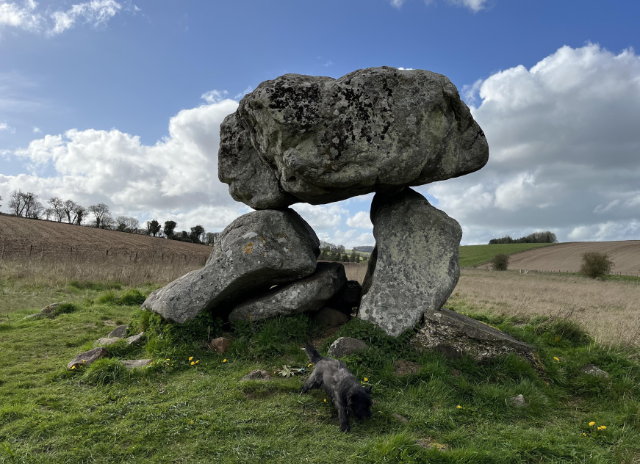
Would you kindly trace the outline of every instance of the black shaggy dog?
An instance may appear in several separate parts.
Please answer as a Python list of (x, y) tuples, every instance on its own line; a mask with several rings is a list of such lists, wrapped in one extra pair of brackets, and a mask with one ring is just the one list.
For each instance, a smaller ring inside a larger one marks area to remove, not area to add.
[(362, 387), (344, 363), (335, 359), (321, 356), (311, 344), (307, 343), (305, 347), (305, 351), (310, 361), (315, 364), (315, 369), (306, 382), (301, 393), (306, 393), (309, 389), (323, 388), (326, 393), (333, 401), (338, 413), (341, 431), (350, 432), (349, 419), (349, 410), (358, 419), (368, 418), (372, 415), (370, 409), (372, 402), (370, 397), (371, 387)]

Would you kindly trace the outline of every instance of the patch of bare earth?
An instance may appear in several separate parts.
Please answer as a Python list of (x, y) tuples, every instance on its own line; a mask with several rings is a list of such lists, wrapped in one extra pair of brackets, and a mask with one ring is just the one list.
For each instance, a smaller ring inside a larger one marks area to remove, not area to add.
[(538, 273), (521, 274), (514, 271), (499, 272), (495, 271), (462, 269), (459, 282), (448, 303), (459, 307), (468, 305), (469, 311), (518, 316), (539, 316), (560, 317), (576, 321), (597, 341), (606, 345), (616, 345), (623, 344), (640, 347), (640, 286), (635, 282), (611, 281), (598, 281), (578, 276), (564, 274)]

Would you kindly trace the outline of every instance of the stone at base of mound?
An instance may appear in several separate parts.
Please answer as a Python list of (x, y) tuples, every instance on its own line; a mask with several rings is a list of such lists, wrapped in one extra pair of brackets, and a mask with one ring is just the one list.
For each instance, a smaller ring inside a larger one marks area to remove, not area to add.
[(125, 360), (121, 361), (122, 365), (126, 368), (130, 370), (134, 369), (135, 368), (144, 367), (150, 365), (152, 361), (152, 359), (141, 359), (137, 360)]
[(79, 354), (69, 363), (68, 362), (67, 369), (70, 370), (79, 366), (88, 366), (97, 360), (108, 355), (109, 353), (108, 349), (103, 347), (99, 347)]
[(517, 396), (506, 399), (505, 402), (507, 405), (511, 405), (518, 408), (527, 406), (526, 400), (522, 394), (517, 395)]
[(584, 374), (600, 377), (609, 378), (609, 374), (605, 371), (601, 369), (597, 366), (593, 364), (588, 364), (581, 369), (581, 372)]
[(126, 331), (128, 327), (127, 325), (120, 325), (110, 332), (107, 336), (109, 338), (125, 338), (126, 332)]
[(519, 341), (503, 332), (479, 321), (447, 309), (443, 308), (439, 310), (430, 310), (425, 313), (423, 326), (413, 339), (413, 344), (419, 349), (427, 349), (439, 351), (449, 357), (457, 358), (467, 354), (479, 362), (488, 361), (496, 357), (510, 353), (515, 353), (522, 356), (537, 366), (538, 363), (534, 355), (534, 347), (526, 343)]
[(250, 372), (240, 379), (240, 382), (247, 381), (251, 380), (264, 381), (272, 380), (272, 376), (268, 372), (264, 370), (257, 369)]
[(336, 358), (340, 358), (351, 354), (357, 351), (361, 350), (368, 349), (368, 345), (364, 342), (360, 340), (354, 338), (346, 337), (341, 337), (334, 341), (331, 345), (328, 351), (328, 356)]

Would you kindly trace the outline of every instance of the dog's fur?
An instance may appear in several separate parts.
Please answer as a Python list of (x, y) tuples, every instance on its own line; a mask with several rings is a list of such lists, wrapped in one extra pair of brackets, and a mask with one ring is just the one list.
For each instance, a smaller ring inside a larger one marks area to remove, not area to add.
[(315, 365), (315, 369), (305, 383), (302, 394), (311, 389), (322, 388), (332, 400), (337, 410), (340, 424), (341, 431), (350, 432), (349, 419), (349, 410), (358, 419), (370, 418), (372, 401), (370, 397), (371, 387), (362, 387), (344, 363), (335, 359), (321, 356), (311, 344), (307, 343), (305, 347), (305, 351), (310, 361)]

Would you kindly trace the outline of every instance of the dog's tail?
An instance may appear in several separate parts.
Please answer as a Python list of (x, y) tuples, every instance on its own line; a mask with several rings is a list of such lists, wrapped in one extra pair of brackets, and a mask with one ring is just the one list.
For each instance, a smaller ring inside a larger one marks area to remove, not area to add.
[(311, 345), (308, 341), (305, 346), (305, 351), (311, 363), (316, 363), (322, 359), (323, 358), (318, 352), (313, 345)]

